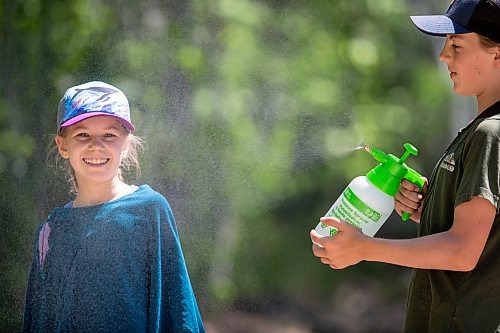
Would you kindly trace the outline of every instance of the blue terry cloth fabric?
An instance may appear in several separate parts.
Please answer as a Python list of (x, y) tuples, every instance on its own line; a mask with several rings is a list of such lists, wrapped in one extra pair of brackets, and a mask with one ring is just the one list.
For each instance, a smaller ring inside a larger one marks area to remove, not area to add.
[(166, 199), (147, 185), (142, 185), (135, 192), (114, 201), (95, 206), (78, 208), (55, 208), (45, 223), (37, 230), (33, 253), (33, 261), (28, 282), (24, 319), (23, 332), (205, 332), (198, 307), (187, 271), (173, 214)]

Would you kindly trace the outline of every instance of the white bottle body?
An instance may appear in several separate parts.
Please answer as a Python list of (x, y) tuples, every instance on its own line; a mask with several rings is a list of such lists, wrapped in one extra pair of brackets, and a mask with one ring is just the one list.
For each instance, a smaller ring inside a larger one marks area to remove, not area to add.
[[(327, 212), (325, 216), (332, 216), (348, 222), (361, 230), (365, 235), (374, 236), (393, 211), (394, 207), (394, 201), (393, 197), (383, 192), (376, 187), (368, 180), (366, 176), (359, 176), (352, 180), (337, 200)], [(320, 222), (314, 230), (322, 236), (333, 236), (337, 231), (336, 229), (324, 224)]]

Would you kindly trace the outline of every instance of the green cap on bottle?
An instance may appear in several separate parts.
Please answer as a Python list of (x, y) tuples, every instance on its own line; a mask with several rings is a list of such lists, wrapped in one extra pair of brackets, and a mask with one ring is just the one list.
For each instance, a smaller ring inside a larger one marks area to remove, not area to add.
[(406, 165), (405, 162), (410, 155), (418, 155), (418, 149), (409, 143), (404, 143), (405, 151), (403, 155), (399, 158), (391, 154), (387, 154), (377, 149), (366, 147), (365, 148), (380, 164), (368, 172), (366, 176), (370, 182), (383, 192), (393, 197), (397, 192), (402, 179), (407, 177), (410, 169), (412, 174), (416, 172)]

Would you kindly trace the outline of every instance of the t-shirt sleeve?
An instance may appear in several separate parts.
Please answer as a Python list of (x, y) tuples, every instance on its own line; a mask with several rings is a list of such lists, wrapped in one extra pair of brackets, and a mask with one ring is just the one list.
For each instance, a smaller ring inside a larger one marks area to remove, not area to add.
[(490, 119), (482, 122), (478, 127), (465, 147), (462, 157), (463, 169), (463, 175), (459, 187), (455, 202), (455, 206), (470, 200), (475, 196), (484, 198), (491, 202), (496, 208), (498, 215), (499, 209), (500, 177), (499, 176), (500, 154), (500, 141), (498, 136), (500, 131), (500, 120), (496, 119)]

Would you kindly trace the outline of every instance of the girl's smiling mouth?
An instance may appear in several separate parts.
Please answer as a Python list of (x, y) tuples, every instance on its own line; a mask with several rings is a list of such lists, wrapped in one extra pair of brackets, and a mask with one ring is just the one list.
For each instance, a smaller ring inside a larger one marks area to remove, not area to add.
[(101, 165), (106, 163), (111, 159), (107, 158), (84, 158), (82, 159), (86, 164), (93, 165)]

